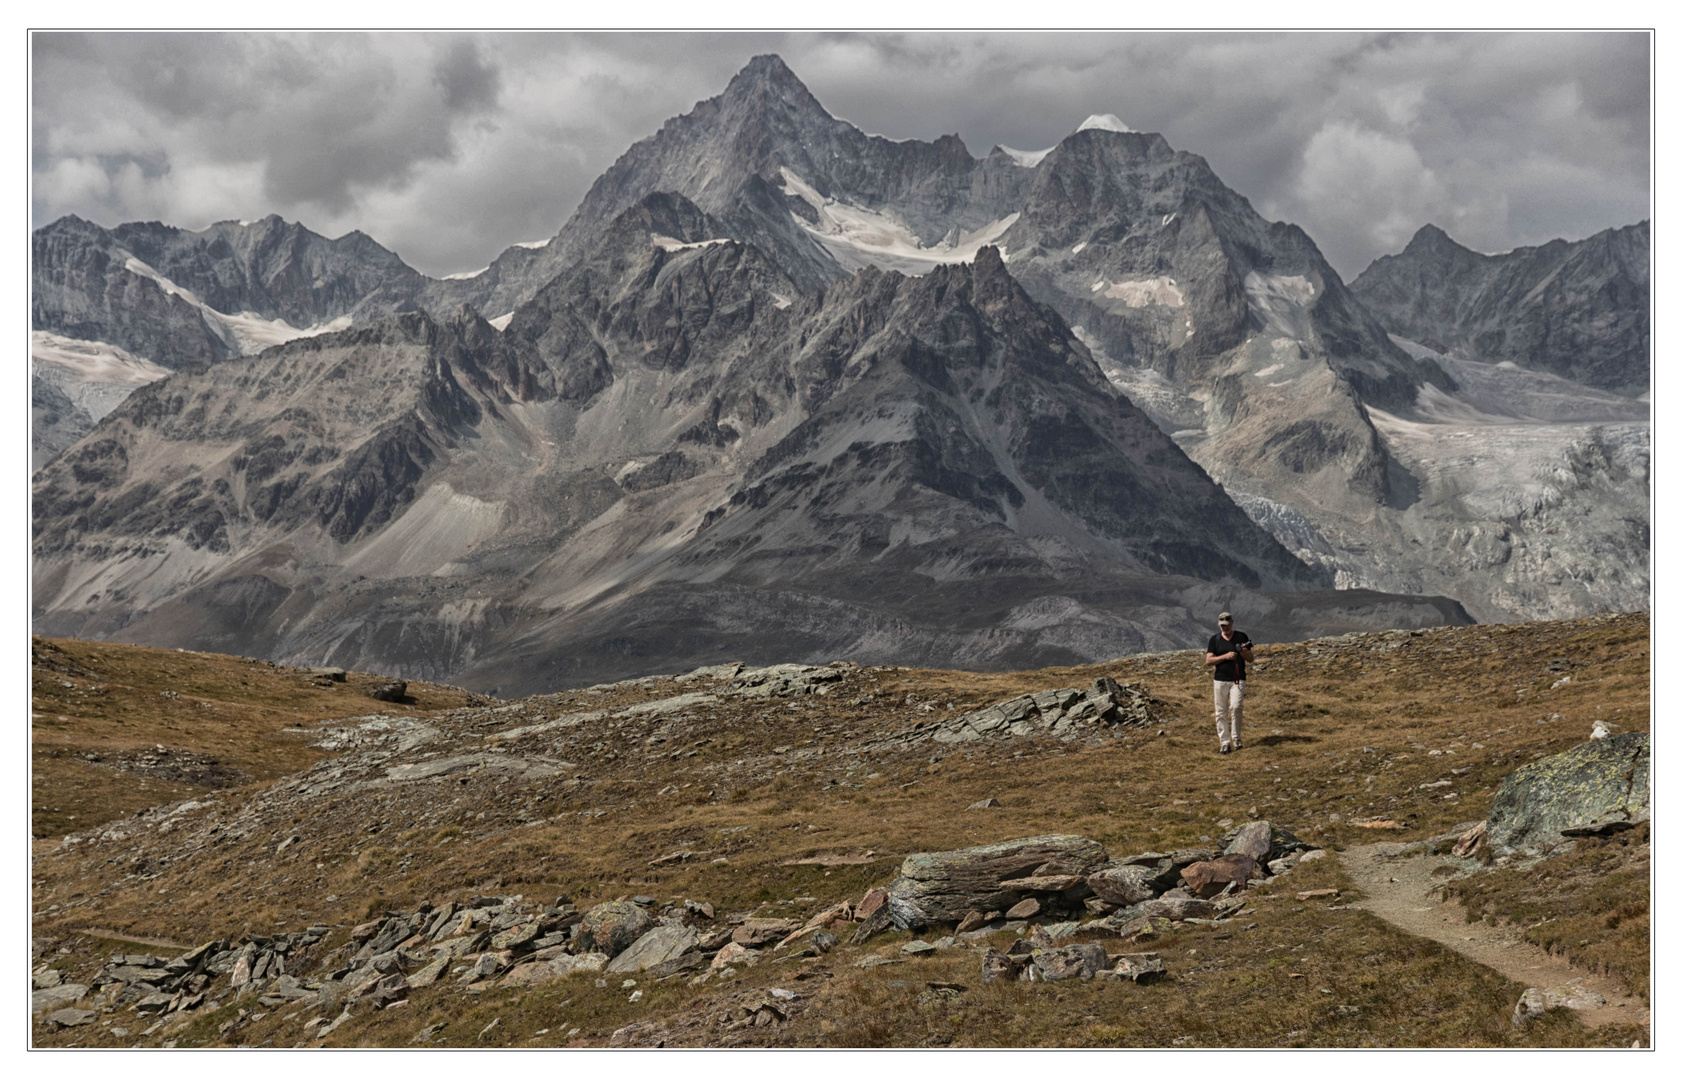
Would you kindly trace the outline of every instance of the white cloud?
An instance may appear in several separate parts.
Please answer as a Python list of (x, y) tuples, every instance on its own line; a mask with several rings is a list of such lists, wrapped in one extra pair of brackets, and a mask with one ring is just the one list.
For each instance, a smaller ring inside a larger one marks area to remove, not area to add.
[(1386, 252), (1400, 249), (1423, 222), (1435, 219), (1445, 208), (1446, 188), (1432, 169), (1427, 166), (1416, 148), (1405, 139), (1377, 132), (1346, 120), (1327, 123), (1310, 139), (1302, 154), (1302, 168), (1292, 193), (1299, 205), (1314, 207), (1317, 219), (1334, 224), (1336, 233), (1351, 237), (1345, 243), (1363, 242)]

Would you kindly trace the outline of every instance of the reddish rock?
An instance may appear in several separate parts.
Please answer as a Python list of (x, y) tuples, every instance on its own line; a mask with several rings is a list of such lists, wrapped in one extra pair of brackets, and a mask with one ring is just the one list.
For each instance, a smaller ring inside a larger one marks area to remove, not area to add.
[(957, 926), (955, 933), (960, 934), (969, 932), (984, 926), (988, 921), (987, 917), (979, 911), (971, 910)]
[(1453, 855), (1460, 857), (1468, 857), (1484, 842), (1487, 836), (1488, 822), (1480, 822), (1473, 828), (1461, 836), (1452, 850)]
[(1240, 889), (1251, 879), (1257, 876), (1255, 860), (1246, 855), (1235, 854), (1223, 856), (1214, 860), (1189, 865), (1182, 870), (1181, 875), (1187, 889), (1196, 895), (1206, 899), (1222, 892), (1229, 883), (1236, 883)]
[(866, 920), (887, 902), (888, 892), (885, 888), (878, 887), (868, 891), (855, 910), (855, 918), (859, 921)]
[(718, 970), (730, 964), (740, 962), (750, 965), (757, 962), (758, 955), (755, 951), (735, 942), (731, 942), (723, 947), (711, 961), (711, 970)]

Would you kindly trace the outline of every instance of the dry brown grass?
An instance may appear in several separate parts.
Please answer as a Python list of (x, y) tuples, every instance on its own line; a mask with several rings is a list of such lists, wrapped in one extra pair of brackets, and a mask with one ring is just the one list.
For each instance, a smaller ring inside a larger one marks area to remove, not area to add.
[(1584, 967), (1618, 976), (1643, 999), (1650, 991), (1651, 893), (1650, 823), (1611, 837), (1580, 839), (1572, 851), (1542, 861), (1528, 868), (1506, 867), (1449, 884), (1445, 891), (1460, 900), (1470, 920), (1480, 919), (1525, 927), (1525, 939)]
[(204, 756), (235, 773), (234, 784), (263, 783), (305, 768), (327, 755), (310, 747), (295, 730), (327, 719), (368, 714), (421, 715), (482, 699), (456, 688), (411, 682), (407, 695), (413, 703), (384, 703), (367, 698), (362, 690), (384, 678), (350, 672), (345, 682), (315, 686), (306, 670), (238, 657), (66, 639), (32, 639), (32, 836), (45, 840), (96, 826), (146, 807), (195, 797), (217, 787), (173, 780), (120, 767), (122, 759), (159, 746)]
[[(636, 893), (709, 900), (724, 912), (805, 915), (891, 879), (903, 855), (1055, 831), (1093, 836), (1116, 854), (1200, 845), (1231, 823), (1264, 816), (1325, 847), (1424, 838), (1485, 815), (1499, 780), (1518, 765), (1582, 742), (1596, 718), (1647, 730), (1647, 619), (1627, 615), (1604, 620), (1452, 629), (1421, 634), (1262, 646), (1248, 696), (1246, 750), (1217, 755), (1200, 653), (1132, 657), (1090, 667), (995, 675), (869, 668), (829, 697), (732, 705), (692, 758), (653, 757), (629, 775), (624, 759), (579, 761), (590, 783), (531, 796), (521, 814), (545, 823), (519, 828), (503, 788), (461, 786), (462, 804), (421, 829), (397, 793), (374, 805), (325, 796), (295, 825), (306, 840), (283, 857), (266, 831), (136, 885), (89, 856), (36, 859), (36, 911), (36, 932), (68, 940), (87, 925), (191, 941), (250, 928), (262, 933), (322, 920), (348, 926), (379, 910), (491, 891), (586, 904)], [(673, 1042), (824, 1045), (1544, 1046), (1629, 1044), (1632, 1034), (1558, 1017), (1518, 1033), (1506, 1020), (1523, 987), (1362, 913), (1291, 903), (1288, 894), (1338, 872), (1326, 862), (1306, 865), (1232, 928), (1186, 926), (1157, 944), (1173, 976), (1159, 985), (980, 986), (978, 956), (964, 951), (860, 972), (851, 966), (864, 952), (843, 948), (820, 963), (832, 976), (789, 982), (798, 965), (761, 965), (741, 973), (742, 987), (788, 985), (806, 996), (794, 1022), (720, 1035), (716, 1016), (726, 987), (658, 983), (633, 1007), (614, 978), (605, 989), (582, 977), (536, 991), (465, 994), (452, 987), (418, 992), (410, 1006), (350, 1022), (328, 1040), (335, 1045), (403, 1045), (422, 1027), (445, 1019), (439, 1045), (601, 1045), (618, 1025), (652, 1017), (674, 1025)], [(807, 764), (744, 772), (737, 759), (775, 761), (774, 746), (844, 746), (850, 733), (891, 732), (924, 717), (919, 704), (965, 709), (1029, 689), (1086, 684), (1097, 674), (1143, 683), (1184, 720), (1089, 746), (1045, 740), (917, 746), (871, 759), (853, 786)], [(669, 685), (558, 697), (555, 709), (611, 707), (678, 691)], [(291, 1045), (313, 1012), (288, 1020), (281, 1014), (240, 1029), (239, 1043)], [(869, 852), (866, 865), (790, 865), (801, 857)], [(965, 984), (957, 999), (917, 1003), (930, 979)], [(210, 1015), (180, 1036), (183, 1045), (218, 1041)], [(687, 862), (650, 865), (652, 859), (683, 847), (702, 854)], [(1401, 831), (1373, 831), (1353, 824), (1374, 817), (1400, 821)], [(1552, 691), (1558, 657), (1568, 662), (1572, 683)], [(374, 837), (360, 827), (375, 814), (392, 822)], [(1618, 925), (1645, 940), (1646, 924), (1627, 915)], [(987, 796), (1005, 803), (1001, 810), (965, 811)], [(66, 1031), (45, 1045), (100, 1038)], [(663, 798), (654, 792), (684, 782), (696, 786)], [(501, 1017), (482, 1044), (477, 1032)]]

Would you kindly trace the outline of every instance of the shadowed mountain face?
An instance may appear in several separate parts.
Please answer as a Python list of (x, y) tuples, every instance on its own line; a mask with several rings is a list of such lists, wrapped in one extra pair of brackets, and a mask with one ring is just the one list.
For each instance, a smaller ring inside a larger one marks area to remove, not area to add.
[[(36, 488), (38, 621), (56, 632), (170, 642), (428, 673), (529, 689), (733, 649), (774, 657), (809, 649), (829, 655), (954, 657), (985, 666), (1108, 653), (1196, 639), (1202, 607), (1242, 596), (1293, 625), (1336, 625), (1348, 612), (1317, 620), (1256, 591), (1325, 586), (1329, 578), (1287, 554), (1109, 382), (1056, 314), (1026, 296), (994, 250), (918, 278), (868, 269), (819, 294), (803, 294), (755, 247), (713, 237), (719, 225), (682, 198), (655, 195), (623, 214), (603, 235), (595, 257), (556, 278), (498, 332), (466, 308), (443, 323), (416, 313), (181, 374), (138, 391), (90, 437), (41, 473)], [(1389, 598), (1415, 623), (1456, 617), (1453, 609)]]
[(1643, 222), (1620, 229), (1609, 229), (1577, 242), (1558, 241), (1493, 256), (1470, 251), (1431, 224), (1421, 228), (1401, 254), (1378, 258), (1350, 287), (1390, 331), (1446, 355), (1491, 364), (1506, 363), (1559, 376), (1595, 388), (1633, 397), (1650, 390), (1650, 227)]

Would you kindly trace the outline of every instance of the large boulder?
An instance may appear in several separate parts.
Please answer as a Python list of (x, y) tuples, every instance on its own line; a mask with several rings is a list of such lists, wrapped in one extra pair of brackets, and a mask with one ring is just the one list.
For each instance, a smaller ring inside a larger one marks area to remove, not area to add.
[(1124, 907), (1139, 903), (1152, 898), (1156, 894), (1155, 881), (1159, 873), (1153, 866), (1123, 865), (1102, 870), (1088, 876), (1086, 880), (1087, 885), (1101, 900)]
[(945, 852), (912, 854), (904, 860), (899, 875), (887, 886), (891, 899), (899, 901), (898, 908), (919, 912), (930, 922), (958, 922), (970, 911), (1008, 910), (1024, 898), (1022, 892), (1002, 887), (1004, 882), (1033, 876), (1049, 864), (1048, 872), (1088, 875), (1104, 867), (1108, 856), (1100, 844), (1084, 837), (1068, 835), (1046, 835)]
[(579, 953), (600, 952), (613, 958), (628, 948), (654, 925), (654, 919), (639, 906), (630, 900), (603, 902), (586, 912), (580, 924), (577, 940)]
[(1182, 849), (1157, 857), (1154, 862), (1137, 861), (1132, 864), (1153, 868), (1156, 875), (1149, 882), (1157, 895), (1179, 886), (1182, 869), (1194, 863), (1208, 861), (1217, 857), (1221, 853), (1210, 849)]
[(639, 972), (698, 948), (699, 939), (695, 929), (681, 925), (662, 925), (650, 930), (637, 939), (632, 945), (613, 958), (606, 969), (610, 973)]
[(1072, 978), (1090, 979), (1099, 973), (1109, 969), (1109, 959), (1102, 945), (1087, 943), (1060, 948), (1035, 950), (1031, 955), (1031, 963), (1028, 974), (1031, 981), (1059, 981)]
[(39, 1013), (56, 1008), (70, 1005), (82, 998), (89, 990), (89, 985), (61, 982), (58, 986), (32, 991), (31, 1013)]
[(1309, 850), (1311, 846), (1290, 832), (1265, 820), (1247, 822), (1223, 835), (1221, 855), (1244, 854), (1250, 856), (1260, 867), (1294, 853)]
[(1229, 855), (1237, 854), (1246, 856), (1255, 862), (1264, 863), (1267, 859), (1272, 843), (1270, 822), (1264, 821), (1250, 821), (1239, 827), (1232, 839), (1225, 845), (1224, 854)]
[(1540, 855), (1569, 841), (1565, 829), (1582, 835), (1589, 827), (1639, 823), (1650, 819), (1650, 742), (1646, 733), (1628, 733), (1585, 743), (1517, 769), (1505, 778), (1492, 803), (1487, 826), (1488, 851), (1497, 859)]

